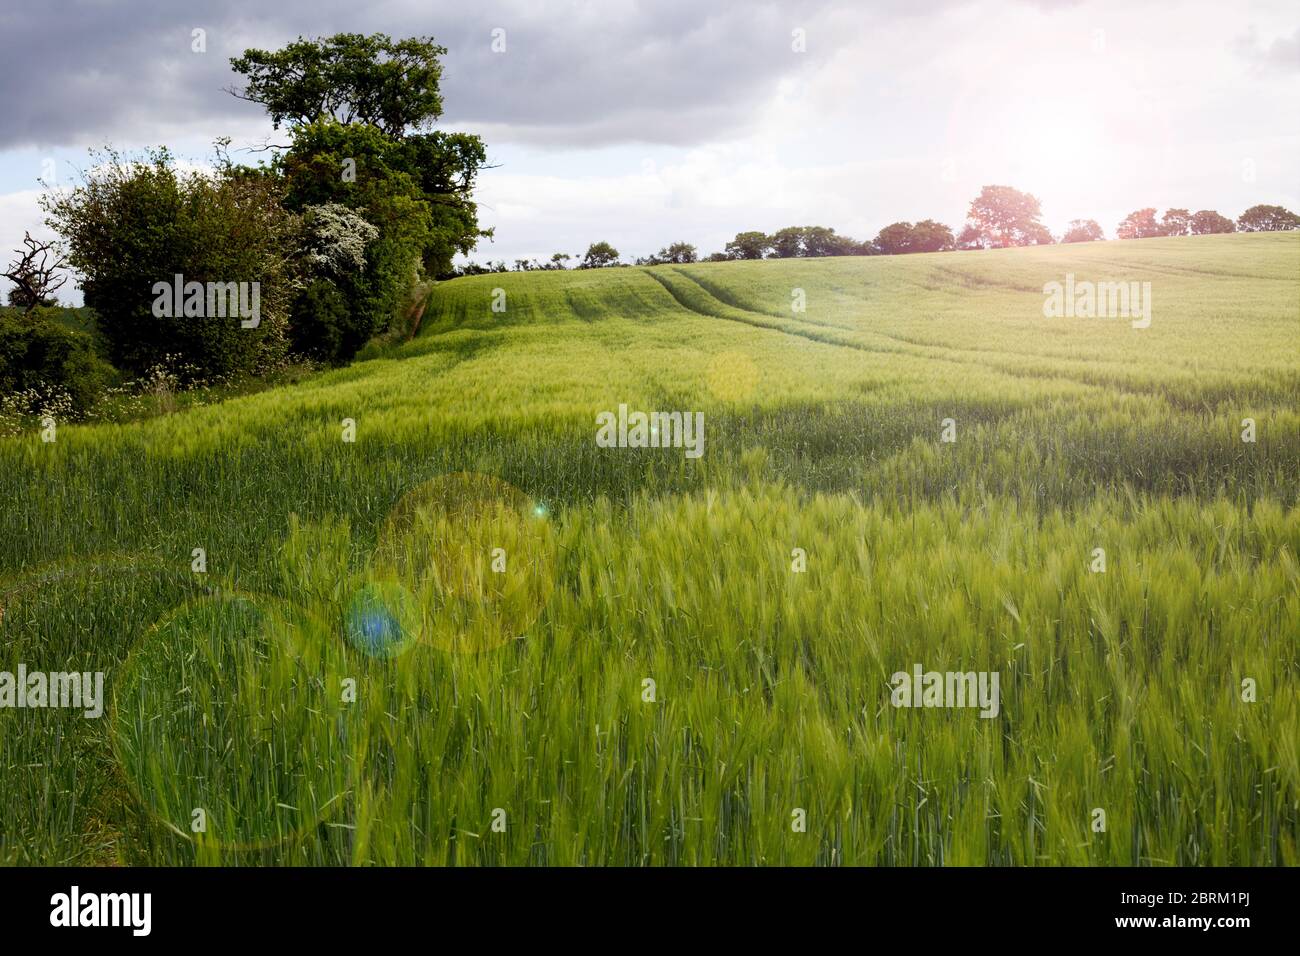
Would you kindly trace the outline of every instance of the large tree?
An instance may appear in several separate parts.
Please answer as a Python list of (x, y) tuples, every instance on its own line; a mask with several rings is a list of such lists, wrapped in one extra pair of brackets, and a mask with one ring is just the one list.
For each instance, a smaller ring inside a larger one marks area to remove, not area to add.
[[(282, 162), (292, 178), (288, 202), (299, 207), (337, 202), (358, 210), (368, 202), (370, 218), (376, 199), (390, 193), (424, 203), (428, 222), (421, 231), (419, 256), (427, 273), (446, 274), (456, 254), (467, 254), (492, 231), (480, 229), (472, 195), (478, 173), (486, 167), (486, 148), (478, 136), (461, 132), (417, 132), (433, 123), (442, 113), (439, 57), (447, 51), (427, 36), (394, 41), (386, 35), (339, 34), (319, 40), (300, 39), (275, 52), (251, 49), (230, 63), (249, 80), (244, 87), (230, 90), (236, 96), (265, 106), (277, 127), (284, 121), (291, 125), (293, 142)], [(384, 222), (370, 219), (383, 230)]]
[(983, 187), (980, 194), (971, 202), (966, 225), (959, 243), (966, 248), (993, 248), (1045, 244), (1053, 242), (1050, 232), (1040, 221), (1041, 209), (1038, 198), (1008, 186), (990, 185)]
[(317, 339), (312, 353), (345, 362), (369, 335), (382, 332), (405, 311), (407, 295), (422, 273), (438, 276), (451, 275), (455, 256), (468, 253), (491, 231), (480, 229), (472, 195), (477, 174), (486, 166), (486, 150), (480, 138), (464, 132), (425, 131), (442, 113), (440, 56), (447, 52), (428, 36), (395, 41), (386, 35), (339, 34), (323, 39), (300, 39), (275, 52), (251, 49), (230, 63), (248, 82), (230, 93), (266, 107), (275, 125), (289, 124), (293, 141), (272, 168), (287, 180), (286, 205), (295, 212), (337, 205), (357, 213), (378, 230), (378, 237), (367, 245), (364, 266), (345, 274), (313, 277), (331, 283), (332, 290), (318, 284), (310, 293), (311, 301), (296, 304), (293, 314), (300, 324), (314, 313), (343, 315), (338, 302), (346, 300), (348, 334)]

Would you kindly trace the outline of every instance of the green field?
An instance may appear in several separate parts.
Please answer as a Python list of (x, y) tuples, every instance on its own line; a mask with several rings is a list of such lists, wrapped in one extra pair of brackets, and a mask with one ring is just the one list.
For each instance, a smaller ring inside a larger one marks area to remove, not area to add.
[[(1300, 233), (1164, 239), (931, 255), (746, 262), (479, 276), (436, 286), (415, 339), (378, 357), (293, 385), (127, 425), (60, 426), (52, 443), (34, 434), (0, 441), (0, 671), (104, 671), (110, 702), (102, 719), (58, 708), (0, 710), (0, 861), (11, 864), (882, 864), (1297, 865), (1300, 856)], [(1150, 281), (1153, 320), (1044, 318), (1044, 282), (1080, 279)], [(927, 670), (999, 673), (1001, 710), (892, 707), (890, 676), (920, 664)], [(705, 449), (597, 447), (596, 415), (619, 408), (704, 412)], [(385, 615), (401, 624), (405, 643), (368, 655), (344, 638), (350, 623)]]

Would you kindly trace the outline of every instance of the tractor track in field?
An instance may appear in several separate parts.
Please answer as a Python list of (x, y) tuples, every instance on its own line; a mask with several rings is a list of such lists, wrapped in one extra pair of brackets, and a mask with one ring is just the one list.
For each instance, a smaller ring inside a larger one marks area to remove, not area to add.
[(716, 318), (748, 325), (753, 327), (799, 337), (822, 344), (853, 348), (863, 351), (884, 353), (901, 352), (905, 350), (874, 349), (861, 343), (852, 343), (824, 334), (817, 334), (812, 330), (793, 327), (786, 321), (770, 315), (736, 307), (719, 299), (698, 283), (692, 283), (692, 287), (716, 305), (712, 310), (705, 308), (694, 302), (667, 278), (649, 269), (642, 269), (645, 273), (662, 286), (683, 309), (710, 318)]
[[(693, 301), (668, 278), (650, 269), (642, 269), (663, 287), (681, 307), (695, 314), (710, 318), (718, 318), (801, 338), (822, 344), (879, 355), (902, 355), (911, 358), (985, 368), (1016, 378), (1045, 382), (1064, 381), (1089, 389), (1119, 390), (1134, 395), (1162, 394), (1160, 388), (1137, 382), (1129, 382), (1107, 372), (1124, 369), (1125, 365), (1105, 362), (1102, 369), (1093, 369), (1081, 375), (1078, 368), (1026, 368), (1021, 362), (1044, 358), (1038, 355), (973, 347), (941, 346), (914, 341), (906, 337), (876, 329), (860, 331), (899, 343), (897, 348), (876, 347), (860, 341), (847, 341), (835, 335), (798, 327), (780, 317), (743, 308), (719, 298), (707, 286), (681, 270), (674, 270), (674, 275), (691, 280), (691, 286), (708, 299), (705, 305)], [(1053, 360), (1075, 365), (1079, 360), (1060, 358)], [(838, 325), (817, 327), (856, 331)]]
[[(943, 345), (873, 327), (861, 328), (849, 325), (805, 318), (791, 321), (802, 321), (814, 326), (838, 329), (853, 334), (869, 334), (892, 340), (914, 349), (925, 350), (923, 357), (956, 360), (950, 353), (965, 353), (988, 356), (992, 359), (1022, 358), (1027, 359), (1048, 359), (1066, 362), (1080, 361), (1062, 356), (1045, 356), (1040, 353), (967, 346)], [(674, 272), (693, 282), (710, 295), (728, 307), (761, 316), (771, 316), (779, 321), (786, 320), (786, 315), (774, 312), (761, 312), (747, 307), (721, 294), (714, 285), (680, 269), (675, 268)], [(1109, 361), (1102, 364), (1114, 364)]]
[(720, 287), (713, 283), (680, 269), (673, 269), (674, 273), (683, 277), (701, 288), (704, 292), (724, 305), (740, 311), (761, 316), (767, 316), (782, 321), (801, 321), (814, 326), (838, 329), (848, 332), (858, 331), (852, 326), (829, 321), (806, 318), (797, 320), (791, 319), (784, 312), (764, 311), (747, 306), (729, 296)]
[(746, 324), (758, 328), (798, 337), (821, 344), (850, 349), (876, 355), (902, 355), (910, 358), (949, 363), (965, 366), (976, 365), (1018, 377), (1044, 380), (1063, 379), (1085, 387), (1099, 387), (1094, 383), (1077, 378), (1067, 372), (1039, 372), (1005, 365), (1000, 362), (982, 361), (972, 356), (978, 354), (989, 354), (987, 350), (954, 348), (924, 345), (874, 330), (867, 332), (898, 342), (898, 347), (876, 347), (860, 341), (849, 341), (833, 336), (795, 327), (773, 316), (741, 309), (716, 298), (704, 286), (694, 283), (700, 292), (716, 302), (718, 307), (711, 311), (693, 302), (666, 278), (648, 269), (642, 269), (664, 288), (681, 307), (698, 315)]

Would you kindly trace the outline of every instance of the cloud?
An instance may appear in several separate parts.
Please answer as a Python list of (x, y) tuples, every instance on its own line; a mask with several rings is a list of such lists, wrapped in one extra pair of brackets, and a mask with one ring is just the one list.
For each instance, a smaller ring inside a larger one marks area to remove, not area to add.
[[(448, 49), (443, 85), (448, 123), (486, 125), (495, 135), (535, 142), (591, 145), (631, 141), (687, 145), (737, 130), (783, 78), (807, 62), (831, 55), (842, 42), (830, 0), (703, 6), (696, 0), (615, 0), (539, 3), (534, 0), (488, 0), (474, 4), (404, 0), (373, 6), (345, 0), (286, 0), (272, 4), (250, 0), (206, 0), (184, 5), (165, 0), (136, 0), (128, 10), (97, 0), (54, 0), (5, 11), (0, 77), (6, 92), (6, 121), (0, 125), (0, 148), (96, 145), (108, 140), (132, 146), (161, 141), (164, 133), (209, 141), (218, 136), (266, 129), (261, 109), (222, 92), (240, 79), (230, 71), (229, 59), (251, 46), (273, 49), (301, 34), (317, 36), (346, 31), (432, 36)], [(806, 31), (808, 52), (799, 55), (790, 48), (795, 29)], [(503, 30), (504, 52), (493, 52), (493, 30)], [(891, 15), (889, 4), (871, 16)]]
[(1268, 43), (1261, 41), (1256, 30), (1252, 28), (1245, 36), (1239, 38), (1237, 44), (1238, 51), (1249, 60), (1266, 70), (1288, 73), (1300, 72), (1300, 28), (1290, 36), (1278, 36)]

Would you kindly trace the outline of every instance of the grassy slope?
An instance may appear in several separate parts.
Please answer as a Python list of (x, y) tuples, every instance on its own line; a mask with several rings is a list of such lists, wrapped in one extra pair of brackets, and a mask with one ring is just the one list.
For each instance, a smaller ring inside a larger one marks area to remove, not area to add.
[[(64, 428), (53, 446), (31, 438), (0, 442), (0, 573), (9, 590), (0, 632), (0, 668), (105, 669), (119, 699), (114, 719), (92, 722), (57, 711), (0, 711), (0, 857), (15, 861), (582, 862), (1297, 862), (1297, 661), (1300, 421), (1300, 235), (1256, 235), (889, 258), (720, 264), (464, 278), (435, 289), (418, 338), (394, 354), (301, 384), (138, 425)], [(373, 553), (385, 517), (408, 489), (460, 469), (496, 476), (522, 489), (528, 503), (504, 515), (458, 514), (401, 548), (483, 557), (502, 541), (514, 557), (504, 586), (462, 568), (417, 592), (492, 645), (509, 629), (528, 636), (483, 653), (449, 653), (445, 633), (392, 662), (366, 660), (341, 644), (332, 626), (353, 590), (386, 563)], [(988, 722), (963, 711), (889, 708), (888, 675), (913, 666), (1000, 671), (1004, 712)], [(594, 447), (594, 414), (618, 406), (706, 411), (706, 456)], [(1152, 282), (1153, 322), (1043, 319), (1043, 282), (1077, 278)], [(221, 588), (286, 598), (325, 624), (299, 624), (295, 655), (249, 638), (248, 606), (211, 601), (148, 633), (170, 607)], [(195, 844), (176, 835), (199, 805), (213, 814), (213, 836)], [(347, 675), (360, 681), (360, 703), (340, 709), (333, 689)], [(207, 548), (209, 575), (189, 574), (191, 548)], [(807, 549), (809, 573), (790, 573), (791, 548)], [(1107, 549), (1107, 574), (1087, 573), (1094, 547)], [(507, 809), (507, 833), (488, 833), (492, 808)], [(941, 419), (956, 419), (958, 442), (938, 443)], [(1259, 682), (1259, 703), (1239, 701), (1245, 676)], [(790, 832), (792, 808), (808, 810), (808, 833)], [(1243, 417), (1257, 419), (1258, 443), (1239, 441)], [(357, 443), (340, 442), (340, 421), (357, 420)], [(1107, 833), (1088, 830), (1095, 807), (1107, 809)], [(792, 289), (805, 290), (807, 313), (790, 312)], [(449, 598), (446, 582), (463, 572), (470, 586)], [(507, 313), (489, 310), (496, 287), (506, 290)], [(656, 703), (641, 701), (644, 678), (656, 680)]]

